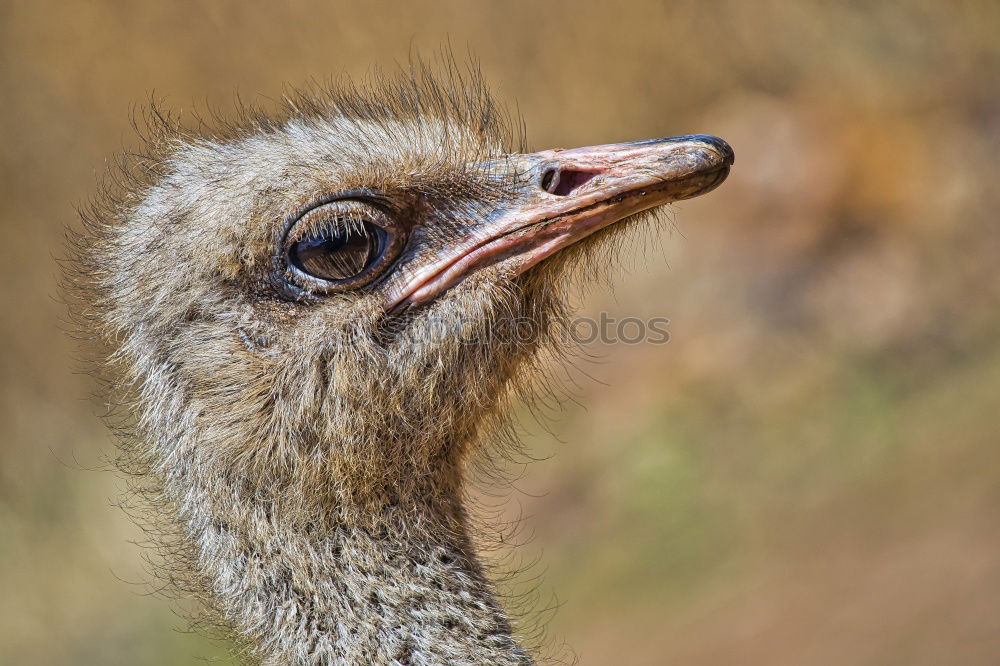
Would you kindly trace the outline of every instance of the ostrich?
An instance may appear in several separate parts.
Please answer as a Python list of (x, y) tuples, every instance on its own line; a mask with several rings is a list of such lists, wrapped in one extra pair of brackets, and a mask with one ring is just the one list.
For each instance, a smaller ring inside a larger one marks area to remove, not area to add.
[(251, 659), (264, 664), (533, 664), (533, 656), (517, 640), (480, 559), (466, 504), (466, 477), (477, 452), (504, 421), (506, 407), (539, 371), (539, 355), (558, 347), (551, 324), (565, 315), (567, 282), (604, 242), (660, 205), (708, 192), (726, 179), (734, 154), (722, 139), (700, 135), (529, 153), (476, 74), (433, 74), (423, 70), (289, 95), (272, 116), (249, 110), (222, 130), (189, 129), (156, 112), (144, 154), (131, 162), (88, 210), (70, 283), (78, 292), (76, 315), (104, 345), (111, 394), (128, 415), (119, 428), (125, 468), (136, 474), (175, 541), (164, 537), (170, 576), (201, 592), (217, 622), (232, 631)]

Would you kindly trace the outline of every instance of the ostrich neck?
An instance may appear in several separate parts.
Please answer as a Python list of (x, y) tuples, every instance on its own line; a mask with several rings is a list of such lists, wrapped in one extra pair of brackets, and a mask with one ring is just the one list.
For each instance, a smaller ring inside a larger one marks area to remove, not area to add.
[(462, 664), (531, 665), (532, 661), (511, 635), (511, 628), (474, 553), (458, 489), (443, 498), (438, 487), (435, 500), (395, 501), (359, 521), (359, 512), (326, 511), (304, 512), (301, 505), (292, 508), (282, 505), (286, 492), (262, 493), (260, 489), (240, 488), (235, 475), (224, 482), (202, 462), (168, 475), (165, 490), (179, 506), (180, 517), (195, 548), (197, 571), (226, 620), (252, 645), (264, 664), (407, 664), (411, 665)]

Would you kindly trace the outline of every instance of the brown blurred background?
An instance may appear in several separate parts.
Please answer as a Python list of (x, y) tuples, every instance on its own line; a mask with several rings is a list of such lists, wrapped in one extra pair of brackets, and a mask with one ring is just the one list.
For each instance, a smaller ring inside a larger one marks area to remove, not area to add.
[(111, 154), (134, 143), (128, 110), (154, 93), (174, 109), (231, 108), (234, 91), (265, 104), (288, 83), (406, 61), (411, 49), (430, 54), (448, 39), (456, 53), (474, 52), (501, 99), (518, 104), (534, 147), (573, 146), (697, 132), (721, 134), (735, 146), (738, 161), (728, 183), (706, 198), (673, 206), (677, 229), (637, 252), (611, 290), (600, 286), (584, 304), (584, 313), (670, 317), (670, 344), (600, 347), (577, 392), (586, 409), (569, 403), (548, 432), (533, 426), (527, 450), (544, 460), (527, 466), (507, 504), (508, 515), (524, 514), (522, 560), (539, 562), (520, 578), (524, 590), (543, 577), (531, 618), (547, 626), (549, 651), (566, 657), (571, 645), (582, 664), (1000, 664), (1000, 277), (1000, 186), (1000, 4), (993, 2), (537, 2), (339, 3), (333, 2), (59, 3), (6, 1), (0, 7), (0, 230), (0, 664), (176, 664), (226, 656), (226, 646), (189, 632), (168, 601), (148, 594), (136, 530), (112, 503), (121, 487), (113, 474), (93, 470), (113, 446), (95, 414), (89, 378), (75, 373), (74, 342), (61, 332), (56, 282), (63, 235)]

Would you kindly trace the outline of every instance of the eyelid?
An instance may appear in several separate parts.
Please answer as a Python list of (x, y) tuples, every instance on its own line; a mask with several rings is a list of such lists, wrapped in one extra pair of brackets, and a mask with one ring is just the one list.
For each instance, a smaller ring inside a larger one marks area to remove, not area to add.
[(387, 230), (395, 226), (391, 217), (382, 210), (369, 204), (355, 200), (338, 200), (316, 206), (307, 211), (294, 222), (286, 235), (285, 244), (303, 240), (315, 234), (322, 233), (332, 220), (368, 221)]
[(399, 215), (400, 211), (393, 205), (393, 201), (384, 194), (376, 190), (365, 188), (358, 188), (341, 192), (323, 197), (312, 204), (299, 217), (309, 211), (331, 203), (344, 202), (357, 202), (369, 205), (391, 216)]

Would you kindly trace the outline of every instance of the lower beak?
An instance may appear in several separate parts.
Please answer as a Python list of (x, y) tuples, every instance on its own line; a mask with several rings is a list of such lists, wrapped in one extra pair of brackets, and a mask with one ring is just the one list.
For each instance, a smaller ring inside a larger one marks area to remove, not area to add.
[(692, 198), (712, 190), (726, 179), (735, 156), (730, 146), (721, 139), (706, 135), (685, 136), (565, 150), (558, 149), (508, 158), (530, 177), (513, 201), (448, 249), (447, 254), (421, 269), (391, 295), (386, 309), (401, 309), (427, 303), (468, 276), (484, 268), (503, 261), (516, 276), (560, 250), (626, 217), (670, 202)]

